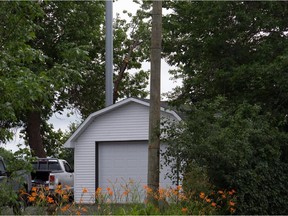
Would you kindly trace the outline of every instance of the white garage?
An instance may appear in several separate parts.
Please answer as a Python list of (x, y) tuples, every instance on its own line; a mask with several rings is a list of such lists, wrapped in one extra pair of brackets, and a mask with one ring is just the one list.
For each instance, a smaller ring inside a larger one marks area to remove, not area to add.
[[(140, 99), (129, 98), (105, 108), (90, 115), (67, 141), (65, 147), (70, 148), (74, 148), (74, 166), (75, 170), (74, 181), (74, 193), (76, 202), (80, 202), (81, 196), (83, 202), (89, 203), (93, 202), (93, 197), (97, 188), (100, 187), (104, 189), (112, 186), (121, 192), (122, 185), (128, 182), (132, 181), (138, 184), (138, 187), (142, 187), (147, 184), (148, 156), (148, 145), (149, 101)], [(167, 187), (173, 185), (169, 178), (165, 178), (167, 172), (169, 172), (169, 168), (164, 166), (160, 172), (160, 183), (162, 187)], [(174, 112), (161, 107), (161, 117), (174, 121), (179, 121), (180, 117)], [(81, 190), (87, 187), (88, 193), (83, 195)], [(161, 144), (161, 150), (165, 151), (165, 144)]]

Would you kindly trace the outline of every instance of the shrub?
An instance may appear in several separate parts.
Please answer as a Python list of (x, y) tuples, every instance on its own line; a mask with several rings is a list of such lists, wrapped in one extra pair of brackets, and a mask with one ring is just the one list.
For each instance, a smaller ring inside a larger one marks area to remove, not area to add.
[(237, 214), (285, 214), (288, 210), (287, 204), (288, 198), (287, 193), (288, 183), (287, 179), (288, 167), (285, 151), (287, 149), (288, 137), (286, 133), (280, 130), (280, 126), (273, 125), (273, 118), (267, 113), (263, 113), (262, 109), (258, 106), (245, 103), (235, 106), (229, 103), (223, 98), (218, 98), (213, 101), (205, 101), (192, 106), (189, 112), (188, 119), (182, 127), (177, 126), (171, 129), (170, 138), (168, 139), (169, 145), (166, 155), (167, 163), (171, 162), (175, 156), (182, 166), (180, 170), (186, 176), (183, 183), (187, 185), (192, 181), (190, 178), (191, 174), (189, 169), (194, 164), (207, 171), (208, 181), (216, 188), (236, 189), (238, 198), (237, 203)]
[(26, 205), (26, 195), (20, 195), (20, 189), (22, 190), (26, 189), (26, 183), (23, 177), (26, 173), (30, 173), (32, 167), (28, 160), (32, 159), (28, 150), (29, 149), (20, 149), (13, 154), (12, 152), (8, 151), (3, 148), (0, 148), (0, 154), (4, 159), (5, 163), (7, 167), (8, 177), (5, 181), (1, 182), (0, 189), (0, 212), (5, 206), (9, 206), (13, 207), (14, 214), (20, 214), (23, 209)]

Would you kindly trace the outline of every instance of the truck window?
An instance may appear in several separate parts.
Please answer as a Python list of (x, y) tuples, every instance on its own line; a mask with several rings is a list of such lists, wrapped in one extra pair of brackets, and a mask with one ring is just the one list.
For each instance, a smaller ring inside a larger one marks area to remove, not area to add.
[(49, 161), (48, 166), (48, 170), (61, 170), (60, 163), (59, 165), (58, 161)]
[(47, 170), (47, 162), (45, 161), (46, 162), (42, 162), (40, 161), (38, 165), (38, 169), (41, 170)]
[(34, 170), (39, 170), (46, 171), (46, 170), (50, 171), (61, 170), (61, 168), (59, 162), (56, 160), (52, 161), (42, 160), (44, 161), (34, 162), (33, 161), (32, 166)]
[(65, 162), (62, 163), (64, 163), (64, 167), (66, 172), (72, 172), (72, 170), (69, 164)]

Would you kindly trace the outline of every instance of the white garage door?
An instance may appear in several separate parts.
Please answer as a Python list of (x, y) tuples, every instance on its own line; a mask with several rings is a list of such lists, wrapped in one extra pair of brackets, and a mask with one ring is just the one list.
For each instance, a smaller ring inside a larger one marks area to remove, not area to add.
[[(127, 185), (133, 183), (138, 188), (139, 192), (143, 190), (144, 185), (147, 185), (148, 159), (148, 145), (147, 141), (136, 141), (132, 142), (99, 142), (98, 147), (99, 161), (98, 159), (99, 167), (98, 175), (99, 186), (104, 190), (109, 187), (114, 189), (114, 191), (118, 191), (118, 195), (122, 193)], [(171, 180), (164, 178), (167, 171), (165, 167), (165, 171), (161, 172), (160, 178), (161, 186), (164, 187), (171, 186)]]

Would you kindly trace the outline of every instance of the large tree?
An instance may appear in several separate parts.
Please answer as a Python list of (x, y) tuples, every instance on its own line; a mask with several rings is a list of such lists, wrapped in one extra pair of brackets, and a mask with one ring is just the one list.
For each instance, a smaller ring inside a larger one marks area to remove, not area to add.
[[(1, 89), (3, 93), (0, 106), (4, 108), (1, 116), (1, 124), (6, 128), (1, 130), (1, 137), (4, 142), (9, 137), (6, 129), (17, 124), (24, 126), (29, 145), (36, 156), (42, 157), (46, 156), (43, 134), (45, 123), (54, 112), (62, 112), (65, 108), (73, 107), (79, 109), (84, 117), (104, 106), (104, 74), (105, 52), (104, 39), (105, 35), (104, 20), (104, 2), (94, 1), (82, 2), (4, 2), (0, 3), (1, 11), (1, 19), (5, 27), (1, 29), (2, 41), (1, 47), (2, 51), (1, 55), (2, 59), (1, 70)], [(115, 102), (119, 97), (146, 95), (146, 91), (142, 92), (136, 88), (145, 88), (147, 84), (147, 72), (140, 71), (133, 75), (129, 75), (127, 69), (140, 66), (139, 61), (145, 55), (139, 51), (139, 46), (143, 40), (143, 34), (139, 34), (143, 30), (134, 31), (134, 37), (126, 36), (129, 27), (127, 23), (118, 19), (115, 40), (121, 55), (116, 56), (116, 81)]]
[(35, 32), (38, 26), (34, 25), (33, 20), (34, 20), (43, 15), (39, 4), (26, 2), (1, 2), (0, 7), (0, 17), (2, 25), (0, 32), (1, 37), (0, 48), (1, 49), (0, 56), (1, 61), (0, 68), (0, 93), (1, 91), (0, 104), (1, 109), (0, 118), (1, 126), (0, 141), (4, 142), (11, 138), (11, 134), (9, 128), (16, 126), (22, 122), (19, 114), (24, 110), (32, 109), (29, 98), (33, 100), (46, 92), (46, 85), (40, 85), (40, 81), (45, 83), (45, 76), (31, 76), (32, 72), (27, 65), (35, 64), (44, 61), (44, 57), (42, 52), (34, 49), (26, 43), (35, 38)]
[(288, 81), (287, 77), (288, 55), (288, 27), (287, 22), (288, 4), (284, 2), (173, 2), (165, 2), (173, 12), (162, 20), (165, 32), (164, 43), (164, 51), (171, 64), (177, 65), (181, 68), (174, 74), (183, 77), (183, 85), (176, 94), (176, 104), (191, 104), (187, 110), (188, 122), (180, 139), (173, 140), (180, 143), (177, 150), (186, 163), (187, 170), (192, 161), (203, 167), (207, 168), (211, 183), (219, 187), (236, 187), (238, 194), (238, 213), (251, 214), (282, 214), (288, 210), (282, 197), (287, 197), (287, 147), (288, 143), (287, 136)]
[(248, 100), (254, 103), (260, 103), (271, 111), (284, 111), (287, 104), (287, 85), (286, 72), (288, 48), (287, 47), (288, 39), (287, 31), (288, 27), (286, 17), (288, 4), (285, 2), (237, 2), (173, 2), (169, 5), (174, 11), (164, 19), (164, 25), (166, 30), (166, 37), (164, 37), (164, 49), (171, 64), (182, 66), (181, 74), (184, 80), (183, 91), (181, 97), (193, 102), (213, 97), (220, 94), (238, 101)]
[(104, 7), (102, 2), (43, 2), (41, 5), (43, 16), (33, 20), (38, 27), (35, 32), (35, 38), (26, 43), (33, 48), (42, 52), (45, 57), (44, 61), (40, 63), (34, 63), (30, 65), (24, 65), (31, 70), (31, 76), (38, 77), (42, 75), (47, 79), (41, 84), (46, 86), (46, 92), (35, 98), (30, 98), (30, 103), (32, 108), (26, 111), (22, 118), (25, 124), (28, 142), (35, 155), (41, 157), (45, 157), (46, 153), (43, 147), (43, 141), (41, 135), (41, 128), (42, 122), (47, 120), (51, 115), (53, 111), (61, 111), (68, 105), (71, 89), (74, 85), (84, 84), (82, 79), (88, 74), (94, 72), (96, 76), (101, 73), (101, 65), (93, 64), (93, 60), (98, 53), (103, 49), (99, 44), (101, 40), (101, 25), (103, 22)]

